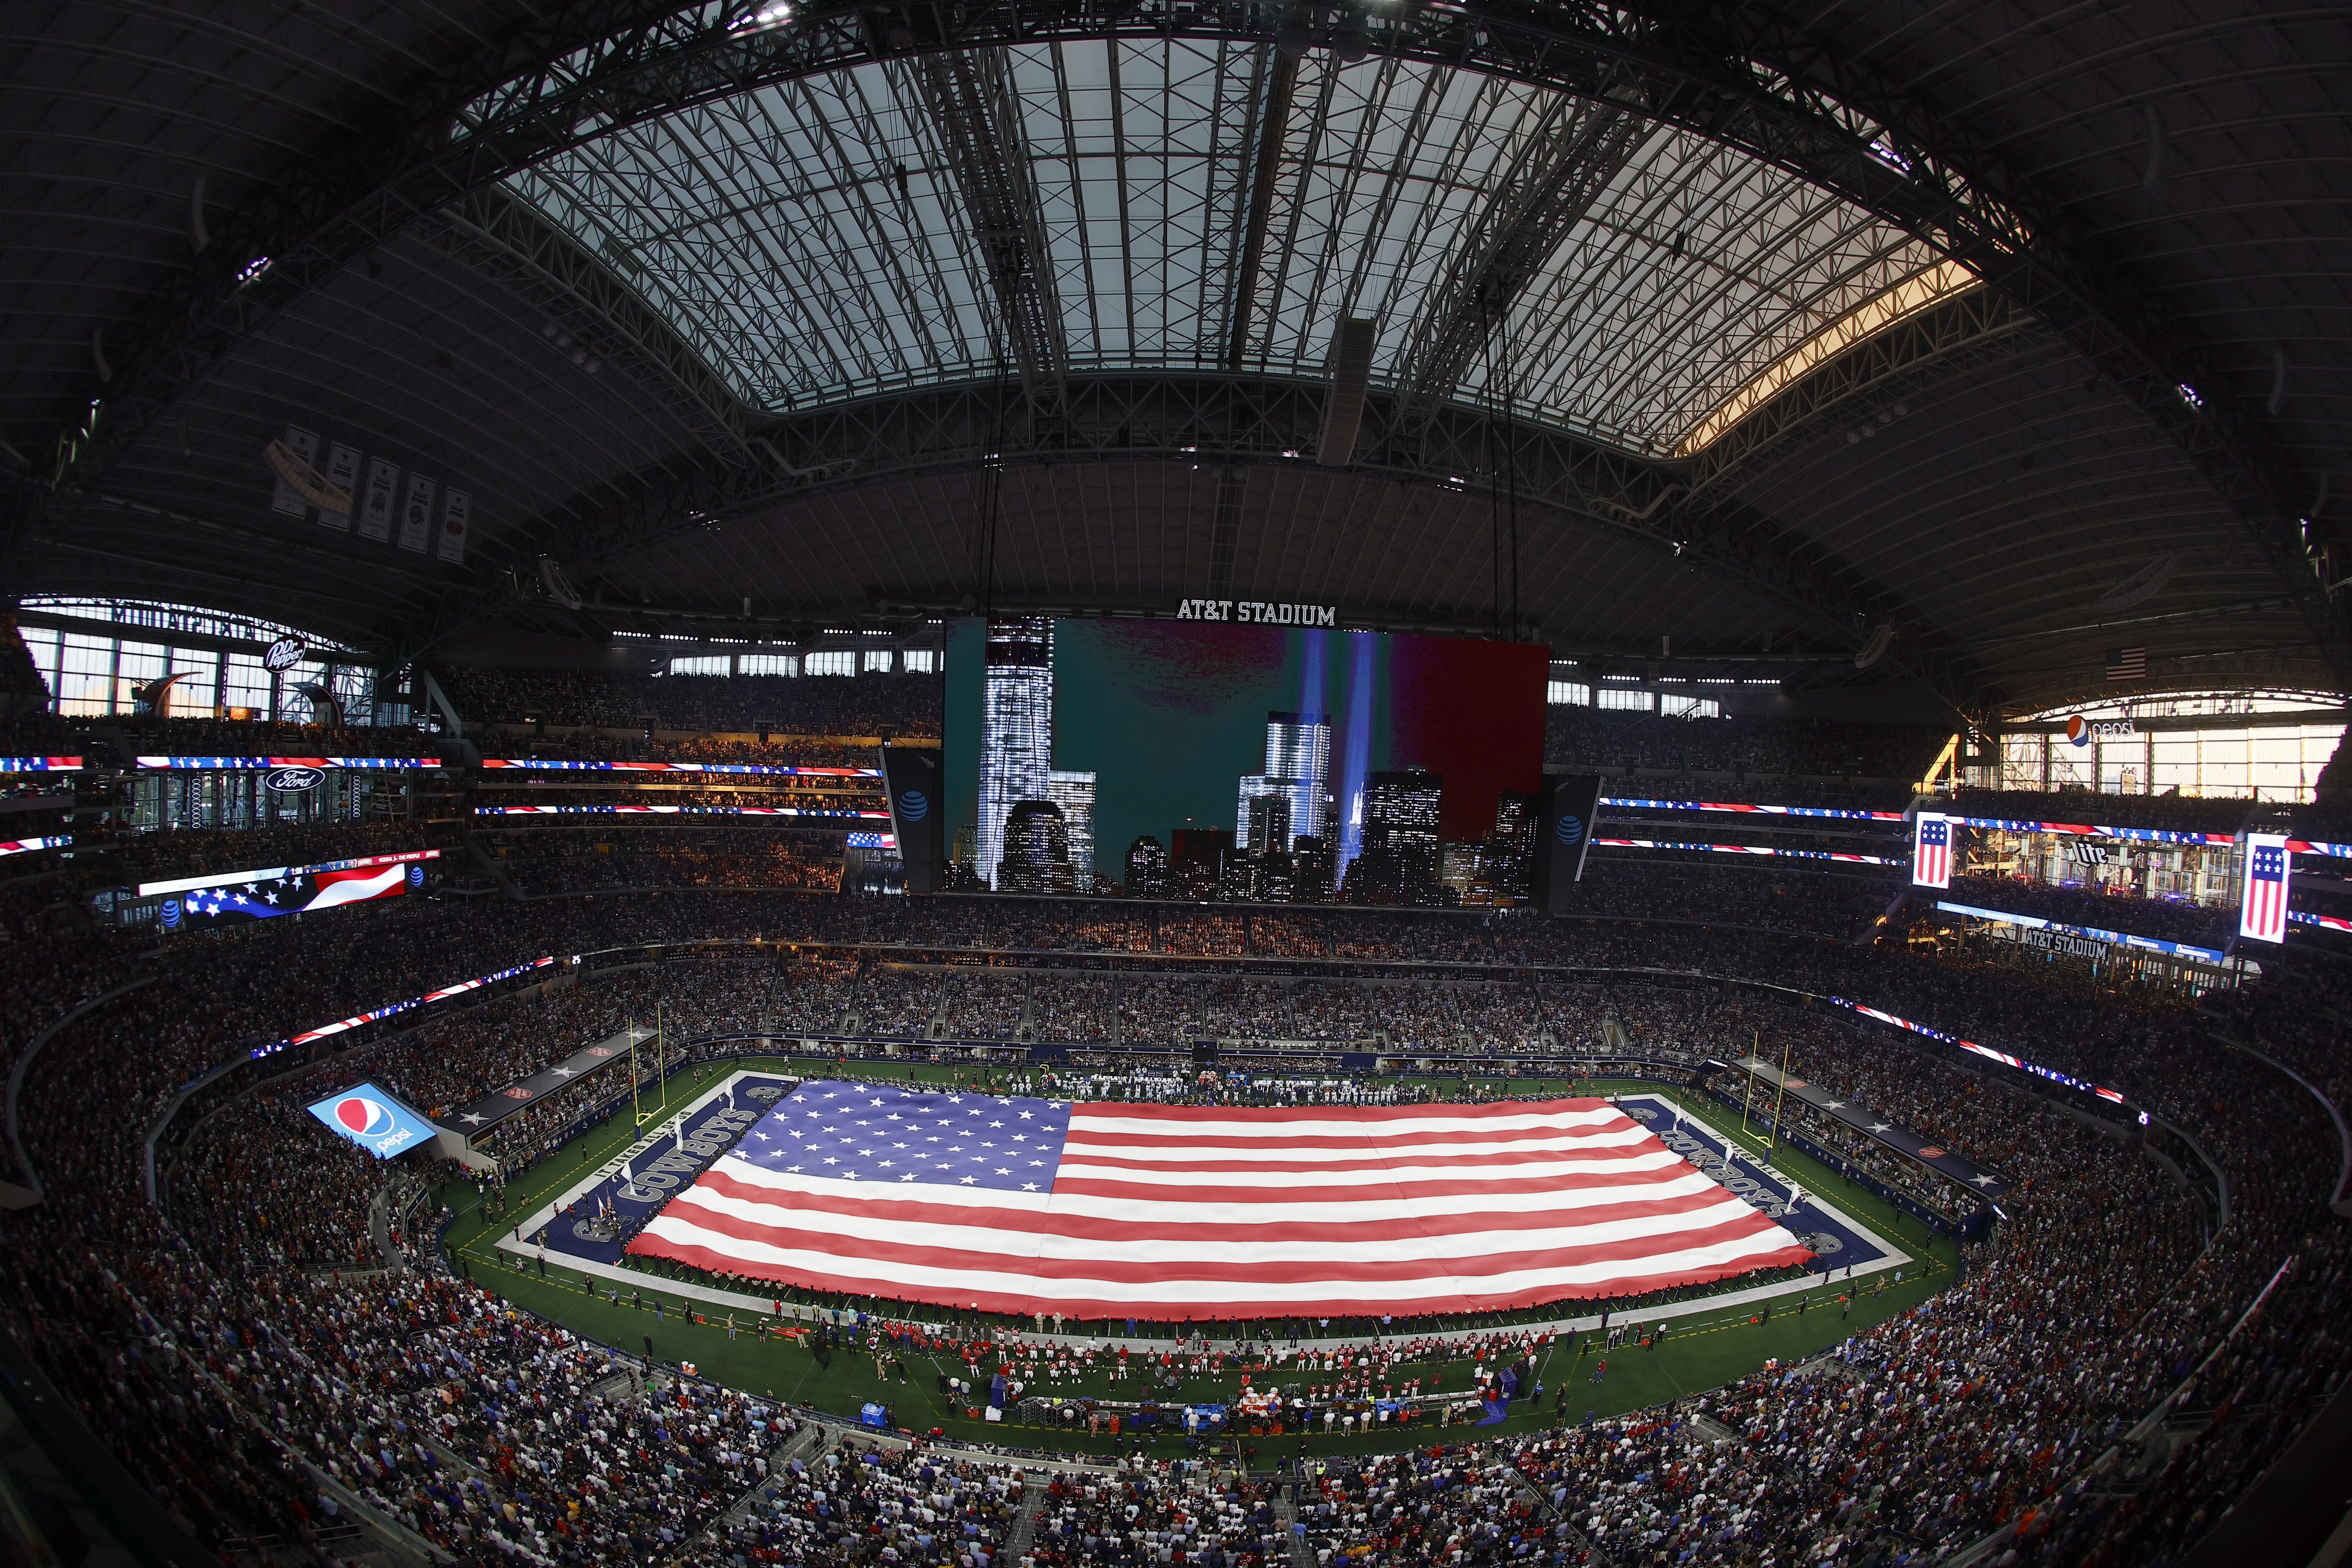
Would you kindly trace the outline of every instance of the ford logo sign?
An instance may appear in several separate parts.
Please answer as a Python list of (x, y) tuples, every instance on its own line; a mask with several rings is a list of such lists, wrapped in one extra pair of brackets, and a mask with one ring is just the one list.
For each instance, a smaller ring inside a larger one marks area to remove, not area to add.
[(898, 801), (901, 816), (908, 821), (921, 821), (928, 814), (930, 805), (927, 796), (922, 791), (910, 789), (902, 793)]
[(1584, 826), (1580, 818), (1572, 815), (1563, 815), (1559, 820), (1555, 828), (1555, 836), (1562, 845), (1574, 845), (1584, 833)]
[(323, 781), (324, 773), (314, 767), (289, 765), (273, 768), (265, 776), (265, 788), (275, 794), (299, 794), (313, 789)]
[(299, 637), (291, 636), (278, 638), (268, 646), (262, 658), (265, 668), (273, 672), (282, 672), (293, 668), (301, 661), (307, 651), (306, 644)]

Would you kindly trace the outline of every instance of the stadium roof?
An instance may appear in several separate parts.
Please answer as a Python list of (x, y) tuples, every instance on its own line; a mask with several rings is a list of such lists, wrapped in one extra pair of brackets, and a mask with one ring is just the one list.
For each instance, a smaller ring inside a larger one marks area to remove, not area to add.
[[(1335, 603), (1357, 623), (1493, 631), (1517, 621), (1580, 657), (1841, 682), (1903, 675), (1976, 717), (2130, 689), (2229, 684), (2346, 689), (2329, 473), (2352, 424), (2346, 184), (2352, 24), (2342, 13), (2144, 5), (2125, 15), (1850, 4), (1822, 10), (1420, 5), (1311, 10), (1231, 0), (1025, 0), (1015, 5), (569, 5), (121, 7), (17, 6), (7, 81), (5, 373), (11, 591), (194, 598), (410, 654), (473, 622), (759, 634), (993, 604), (1161, 611), (1198, 595)], [(436, 481), (427, 542), (441, 542), (449, 491), (470, 503), (462, 562), (278, 511), (268, 444), (295, 427), (331, 485), (335, 447)], [(2145, 646), (2145, 679), (2111, 682), (2105, 652)], [(551, 597), (542, 554), (583, 592), (578, 611)]]

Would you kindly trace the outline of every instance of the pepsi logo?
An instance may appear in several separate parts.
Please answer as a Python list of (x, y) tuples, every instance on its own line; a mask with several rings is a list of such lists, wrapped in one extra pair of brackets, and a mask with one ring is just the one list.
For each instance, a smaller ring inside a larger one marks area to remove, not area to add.
[(1573, 815), (1563, 815), (1559, 820), (1554, 830), (1556, 838), (1563, 845), (1572, 845), (1578, 842), (1584, 833), (1584, 824), (1580, 818)]
[(278, 794), (294, 794), (306, 792), (318, 786), (323, 780), (323, 772), (317, 768), (289, 765), (273, 768), (265, 775), (264, 784), (268, 791)]
[(392, 1120), (390, 1111), (377, 1100), (353, 1094), (340, 1100), (334, 1108), (334, 1116), (340, 1125), (354, 1135), (372, 1135), (386, 1130)]
[(2091, 737), (2090, 725), (2080, 714), (2068, 716), (2065, 725), (2066, 740), (2074, 746), (2080, 747), (2087, 745)]
[(926, 794), (919, 790), (909, 789), (900, 794), (898, 798), (900, 814), (905, 820), (911, 822), (922, 820), (928, 814), (930, 805)]

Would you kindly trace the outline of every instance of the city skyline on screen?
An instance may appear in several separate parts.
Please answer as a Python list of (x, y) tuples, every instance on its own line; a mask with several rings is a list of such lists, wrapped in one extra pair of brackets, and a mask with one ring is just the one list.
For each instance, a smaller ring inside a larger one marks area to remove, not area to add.
[[(1357, 862), (1404, 855), (1403, 872), (1381, 860), (1388, 882), (1404, 877), (1418, 902), (1440, 873), (1444, 845), (1484, 844), (1496, 833), (1498, 806), (1540, 787), (1547, 648), (1535, 645), (1319, 629), (1132, 620), (1000, 617), (950, 622), (948, 636), (946, 779), (958, 859), (979, 883), (1003, 890), (1087, 891), (1087, 870), (1126, 882), (1130, 847), (1155, 839), (1172, 874), (1190, 867), (1222, 896), (1305, 900), (1339, 893)], [(1130, 891), (1201, 892), (1172, 885)]]

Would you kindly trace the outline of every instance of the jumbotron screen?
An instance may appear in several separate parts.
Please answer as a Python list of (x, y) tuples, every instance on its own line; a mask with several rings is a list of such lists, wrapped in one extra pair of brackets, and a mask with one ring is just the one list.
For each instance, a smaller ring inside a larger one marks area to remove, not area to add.
[(1125, 891), (1135, 897), (1420, 904), (1492, 899), (1492, 884), (1523, 860), (1541, 779), (1547, 648), (1535, 645), (1270, 626), (1098, 618), (957, 619), (948, 629), (945, 757), (950, 884), (1010, 892)]

